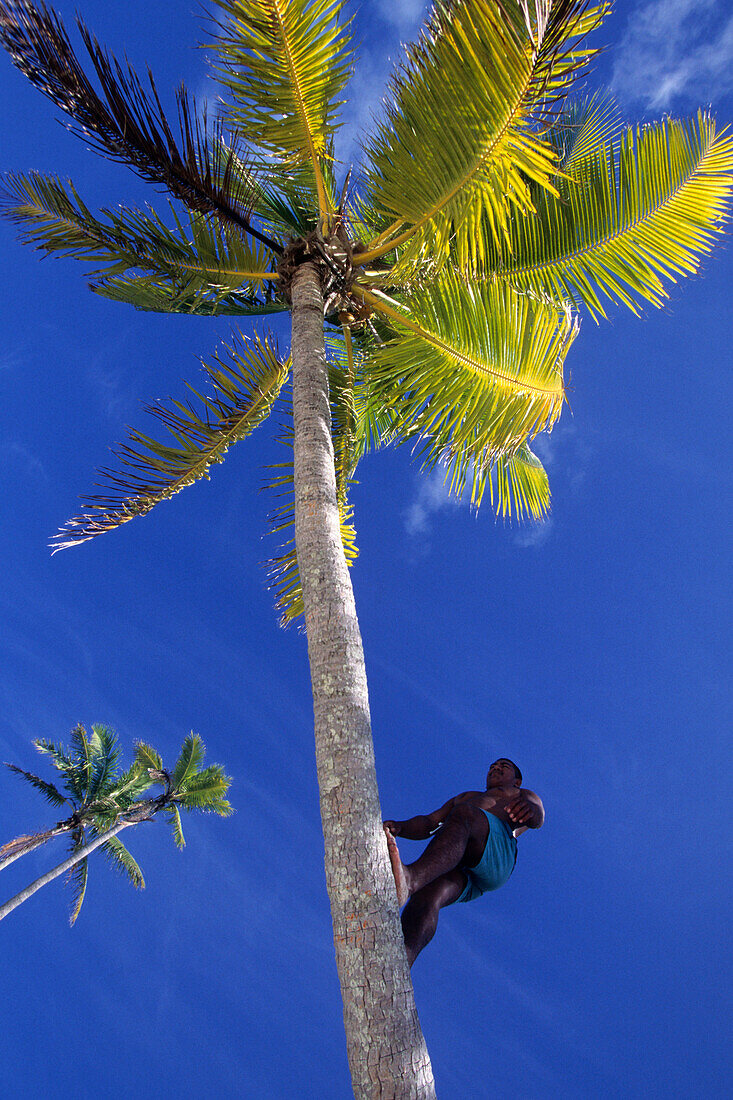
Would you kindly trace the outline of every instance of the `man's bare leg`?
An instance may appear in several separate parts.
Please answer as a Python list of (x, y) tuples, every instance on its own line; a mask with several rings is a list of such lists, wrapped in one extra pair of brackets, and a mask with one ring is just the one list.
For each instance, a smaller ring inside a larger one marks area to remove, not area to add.
[(467, 880), (465, 874), (459, 870), (454, 870), (430, 883), (411, 896), (402, 913), (402, 926), (408, 962), (411, 968), (418, 955), (434, 936), (437, 926), (440, 909), (455, 902), (465, 888)]
[(389, 853), (396, 885), (399, 905), (404, 905), (411, 896), (438, 878), (462, 866), (470, 867), (478, 863), (483, 853), (489, 833), (488, 821), (483, 811), (470, 805), (459, 805), (449, 815), (439, 831), (430, 842), (418, 860), (408, 866), (402, 863), (395, 839), (390, 832), (386, 830)]

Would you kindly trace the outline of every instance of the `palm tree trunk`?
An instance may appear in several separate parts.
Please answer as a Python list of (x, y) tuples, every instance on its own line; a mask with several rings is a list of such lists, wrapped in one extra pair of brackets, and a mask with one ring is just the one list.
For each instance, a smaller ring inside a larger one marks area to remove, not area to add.
[(113, 837), (123, 829), (137, 823), (137, 821), (124, 820), (119, 822), (51, 870), (40, 877), (0, 907), (0, 920), (4, 919), (12, 911), (29, 898), (42, 887), (53, 880), (71, 869), (94, 851)]
[(426, 1100), (435, 1096), (431, 1065), (419, 1023), (401, 929), (396, 894), (382, 826), (371, 731), (365, 665), (351, 583), (340, 536), (324, 342), (324, 305), (318, 270), (312, 263), (301, 264), (292, 282), (292, 335), (295, 499), (295, 534), (299, 571), (302, 584), (314, 704), (316, 756), (325, 847), (325, 863), (353, 1089), (356, 1100)]

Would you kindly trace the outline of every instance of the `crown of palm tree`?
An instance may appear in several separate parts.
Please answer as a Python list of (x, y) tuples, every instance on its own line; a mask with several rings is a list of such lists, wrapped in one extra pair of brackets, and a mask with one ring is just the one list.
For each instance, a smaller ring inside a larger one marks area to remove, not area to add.
[[(29, 244), (87, 262), (95, 293), (148, 310), (243, 317), (288, 310), (291, 274), (305, 258), (320, 266), (330, 335), (332, 424), (343, 543), (349, 562), (357, 555), (348, 489), (359, 461), (371, 447), (404, 442), (414, 444), (425, 469), (443, 464), (450, 488), (479, 505), (486, 492), (498, 513), (540, 519), (550, 507), (549, 481), (529, 442), (556, 422), (564, 402), (563, 366), (583, 309), (600, 317), (606, 301), (661, 304), (666, 280), (694, 271), (725, 221), (733, 176), (733, 141), (707, 116), (623, 130), (611, 109), (597, 99), (568, 105), (564, 98), (595, 52), (587, 40), (608, 9), (581, 0), (440, 0), (392, 78), (382, 120), (366, 140), (359, 173), (339, 172), (333, 146), (352, 62), (350, 27), (341, 0), (214, 0), (213, 68), (228, 102), (211, 127), (183, 88), (178, 91), (176, 126), (165, 115), (152, 76), (146, 82), (108, 55), (80, 20), (79, 31), (99, 88), (86, 75), (60, 19), (44, 6), (23, 0), (0, 0), (0, 34), (16, 65), (72, 120), (71, 128), (102, 153), (167, 189), (186, 215), (121, 208), (92, 215), (70, 182), (37, 174), (6, 176), (4, 210)], [(279, 402), (291, 365), (268, 334), (247, 340), (235, 335), (205, 368), (209, 390), (149, 409), (170, 434), (163, 443), (137, 431), (115, 451), (120, 469), (104, 471), (105, 484), (55, 538), (56, 550), (76, 544), (138, 517), (210, 471), (231, 444), (249, 435)], [(293, 540), (270, 565), (284, 621), (296, 618), (302, 606)], [(289, 498), (275, 512), (275, 529), (288, 528), (293, 505)], [(280, 493), (290, 493), (290, 463), (272, 473)]]

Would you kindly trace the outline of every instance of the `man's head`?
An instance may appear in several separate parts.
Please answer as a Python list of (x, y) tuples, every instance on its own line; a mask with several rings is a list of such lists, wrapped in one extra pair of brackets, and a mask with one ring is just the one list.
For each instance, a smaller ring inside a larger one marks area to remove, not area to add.
[(491, 764), (487, 777), (487, 790), (493, 787), (506, 787), (515, 786), (521, 789), (522, 777), (520, 769), (510, 760), (506, 758), (500, 758)]

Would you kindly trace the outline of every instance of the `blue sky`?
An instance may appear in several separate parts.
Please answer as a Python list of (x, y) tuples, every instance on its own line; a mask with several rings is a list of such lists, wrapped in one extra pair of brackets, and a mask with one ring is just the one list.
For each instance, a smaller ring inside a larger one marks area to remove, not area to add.
[[(550, 438), (537, 442), (553, 483), (553, 516), (541, 527), (506, 526), (447, 499), (439, 482), (423, 479), (406, 448), (365, 460), (354, 496), (361, 554), (352, 574), (366, 651), (381, 797), (386, 817), (428, 812), (461, 790), (480, 786), (490, 760), (508, 754), (546, 803), (546, 828), (521, 838), (517, 872), (499, 893), (443, 913), (437, 936), (413, 969), (417, 1001), (442, 1100), (490, 1096), (535, 1100), (720, 1096), (731, 1071), (723, 1030), (730, 980), (724, 950), (730, 838), (723, 778), (729, 765), (729, 429), (732, 261), (729, 235), (695, 278), (672, 288), (669, 305), (636, 318), (618, 308), (598, 327), (587, 316), (569, 358), (571, 406)], [(225, 321), (141, 314), (88, 293), (80, 264), (35, 256), (0, 224), (3, 264), (0, 449), (3, 513), (0, 661), (0, 759), (36, 768), (32, 737), (65, 738), (76, 721), (111, 723), (125, 746), (145, 738), (170, 760), (191, 728), (233, 776), (234, 818), (189, 820), (182, 854), (160, 824), (140, 827), (128, 839), (149, 884), (141, 895), (95, 861), (84, 908), (73, 931), (66, 924), (68, 898), (58, 882), (38, 894), (4, 923), (0, 972), (7, 1010), (0, 1040), (0, 1093), (59, 1100), (154, 1090), (158, 1096), (342, 1099), (349, 1089), (324, 877), (304, 638), (278, 628), (260, 563), (274, 553), (263, 466), (282, 457), (268, 425), (233, 451), (212, 477), (123, 529), (51, 559), (46, 539), (72, 514), (127, 424), (149, 429), (141, 402), (180, 396), (230, 326)], [(598, 37), (607, 47), (587, 85), (612, 87), (630, 121), (712, 105), (722, 126), (733, 120), (733, 19), (724, 0), (646, 0), (619, 3)], [(71, 177), (89, 206), (157, 202), (153, 191), (67, 134), (49, 105), (7, 62), (1, 63), (3, 171), (37, 169)], [(140, 68), (148, 61), (166, 93), (182, 78), (197, 93), (211, 92), (194, 4), (87, 1), (81, 11), (101, 39)], [(359, 126), (367, 125), (400, 42), (415, 34), (424, 5), (374, 0), (354, 10), (363, 56), (340, 149), (352, 157)], [(53, 810), (9, 773), (0, 777), (0, 841), (55, 820)], [(51, 849), (17, 862), (3, 876), (3, 899), (62, 856)], [(56, 7), (70, 21), (75, 4)]]

